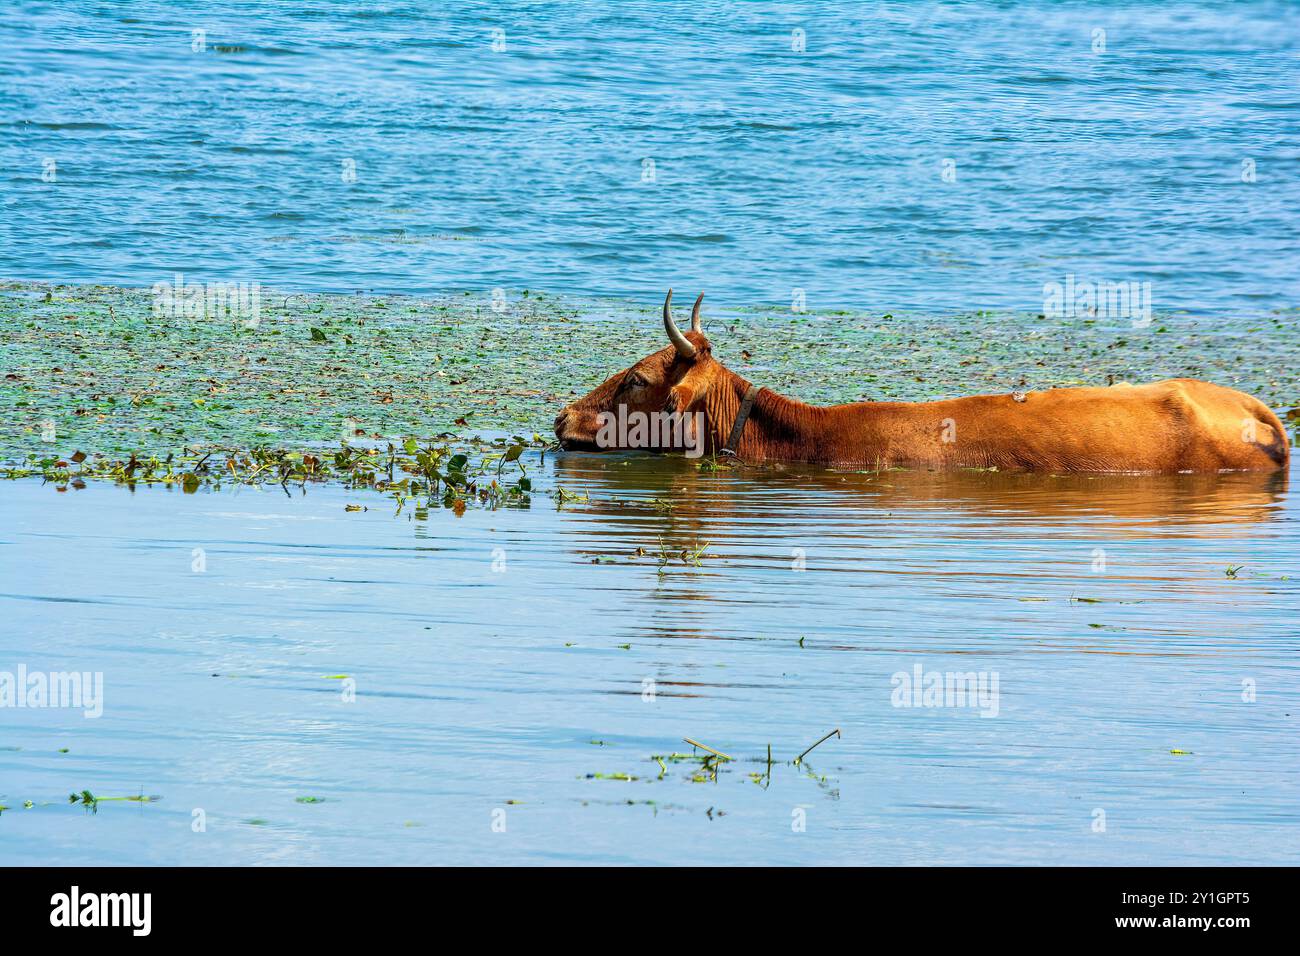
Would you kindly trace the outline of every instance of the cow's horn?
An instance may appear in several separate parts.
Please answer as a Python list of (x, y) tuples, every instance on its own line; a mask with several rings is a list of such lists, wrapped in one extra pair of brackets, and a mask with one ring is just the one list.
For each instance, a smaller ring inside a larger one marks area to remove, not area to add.
[(691, 318), (691, 327), (693, 332), (702, 332), (702, 324), (700, 314), (700, 309), (704, 294), (702, 291), (697, 298), (693, 307)]
[(689, 359), (695, 357), (697, 351), (695, 347), (678, 329), (672, 319), (670, 309), (672, 290), (669, 289), (663, 308), (663, 318), (665, 329), (670, 340), (681, 357)]

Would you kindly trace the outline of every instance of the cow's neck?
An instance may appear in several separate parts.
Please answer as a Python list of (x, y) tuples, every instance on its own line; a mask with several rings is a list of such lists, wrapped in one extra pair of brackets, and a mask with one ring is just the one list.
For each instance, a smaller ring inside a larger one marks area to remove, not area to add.
[[(833, 456), (827, 442), (838, 409), (817, 407), (782, 396), (765, 387), (757, 396), (746, 420), (736, 452), (743, 460), (828, 461)], [(710, 391), (703, 404), (708, 454), (716, 454), (726, 445), (750, 382), (729, 371)]]

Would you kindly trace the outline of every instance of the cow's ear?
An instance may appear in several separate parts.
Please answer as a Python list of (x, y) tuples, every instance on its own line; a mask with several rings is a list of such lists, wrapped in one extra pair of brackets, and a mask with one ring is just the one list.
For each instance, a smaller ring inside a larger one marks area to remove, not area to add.
[(704, 399), (713, 383), (716, 365), (707, 359), (707, 342), (704, 342), (699, 355), (670, 390), (665, 410), (683, 413), (691, 410)]
[(665, 405), (665, 411), (672, 413), (683, 413), (690, 410), (691, 406), (695, 404), (696, 398), (696, 391), (687, 384), (678, 384), (670, 389)]

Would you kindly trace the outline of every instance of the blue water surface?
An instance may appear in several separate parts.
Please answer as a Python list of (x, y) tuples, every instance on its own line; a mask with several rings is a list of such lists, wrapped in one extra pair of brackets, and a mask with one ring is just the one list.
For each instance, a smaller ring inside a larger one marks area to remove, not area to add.
[(1298, 23), (1293, 4), (1270, 2), (657, 3), (75, 2), (10, 4), (0, 25), (0, 277), (149, 285), (175, 275), (325, 290), (552, 292), (654, 299), (671, 283), (735, 305), (793, 302), (801, 289), (808, 307), (1042, 309), (1044, 283), (1067, 279), (1151, 282), (1155, 306), (1218, 312), (1295, 306), (1300, 242)]

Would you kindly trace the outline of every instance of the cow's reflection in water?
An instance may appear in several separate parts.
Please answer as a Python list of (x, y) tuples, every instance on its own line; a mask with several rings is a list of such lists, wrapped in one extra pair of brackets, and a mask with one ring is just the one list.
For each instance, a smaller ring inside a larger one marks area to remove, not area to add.
[(581, 507), (589, 514), (607, 516), (615, 526), (639, 524), (647, 510), (662, 517), (663, 528), (704, 531), (773, 521), (792, 526), (825, 518), (843, 523), (837, 533), (853, 536), (855, 517), (878, 522), (881, 512), (930, 513), (928, 521), (942, 523), (944, 511), (957, 520), (978, 517), (1065, 523), (1092, 518), (1107, 520), (1107, 528), (1120, 535), (1127, 529), (1144, 533), (1157, 524), (1166, 533), (1196, 535), (1198, 526), (1248, 524), (1277, 518), (1288, 491), (1289, 472), (1235, 472), (1219, 474), (1133, 475), (1089, 474), (1048, 475), (1017, 472), (894, 470), (877, 472), (837, 470), (807, 466), (756, 466), (690, 461), (680, 456), (610, 455), (559, 453), (553, 460), (555, 479), (565, 486), (591, 488), (591, 500)]
[(1243, 601), (1254, 601), (1250, 584), (1224, 576), (1225, 565), (1275, 566), (1286, 513), (1288, 474), (1236, 473), (1217, 475), (1069, 475), (904, 471), (850, 473), (803, 467), (722, 467), (664, 455), (560, 453), (547, 461), (558, 484), (589, 499), (563, 504), (562, 533), (573, 561), (621, 565), (591, 576), (591, 597), (608, 588), (646, 603), (633, 637), (737, 641), (817, 639), (822, 649), (861, 650), (908, 646), (923, 638), (935, 653), (967, 653), (985, 634), (1090, 641), (1098, 653), (1144, 653), (1135, 637), (1103, 632), (1110, 617), (1093, 619), (1078, 601), (1096, 602), (1111, 615), (1119, 608), (1137, 636), (1166, 630), (1227, 633), (1239, 625)]

